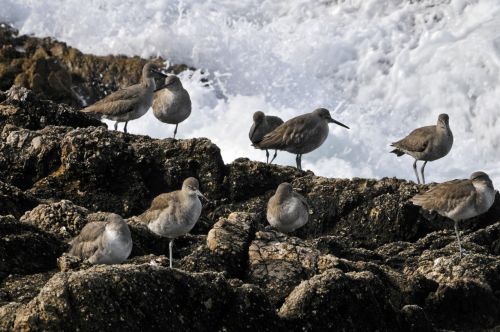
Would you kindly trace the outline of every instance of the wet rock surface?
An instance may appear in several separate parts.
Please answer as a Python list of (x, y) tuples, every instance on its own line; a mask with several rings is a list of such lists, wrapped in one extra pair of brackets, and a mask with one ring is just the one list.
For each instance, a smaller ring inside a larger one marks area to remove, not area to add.
[[(452, 221), (420, 210), (407, 201), (416, 193), (429, 187), (393, 178), (373, 179), (327, 179), (289, 167), (265, 164), (241, 158), (225, 166), (218, 147), (205, 138), (159, 140), (113, 131), (69, 106), (45, 99), (51, 95), (43, 89), (36, 92), (8, 85), (0, 96), (0, 330), (199, 330), (337, 331), (358, 330), (400, 331), (485, 330), (500, 327), (500, 194), (488, 213), (461, 223), (463, 246), (468, 255), (459, 259)], [(156, 195), (180, 188), (183, 180), (190, 176), (197, 177), (208, 201), (203, 202), (202, 216), (191, 233), (174, 241), (174, 269), (168, 268), (168, 239), (153, 234), (135, 217), (146, 209)], [(67, 242), (89, 222), (102, 220), (110, 212), (118, 213), (127, 219), (133, 237), (133, 251), (126, 263), (110, 266), (95, 266), (67, 254)], [(265, 215), (267, 202), (279, 183), (287, 180), (310, 204), (309, 224), (291, 234), (282, 234), (269, 227)], [(25, 45), (25, 54), (8, 46), (2, 48), (3, 56), (22, 57), (20, 72), (8, 69), (13, 80), (23, 73), (28, 79), (37, 76), (23, 67), (27, 58), (44, 48), (49, 59), (77, 51), (51, 40), (35, 41), (34, 51)], [(7, 36), (4, 30), (0, 38), (11, 43), (29, 43), (30, 37)], [(123, 58), (124, 63), (141, 63), (145, 60)]]

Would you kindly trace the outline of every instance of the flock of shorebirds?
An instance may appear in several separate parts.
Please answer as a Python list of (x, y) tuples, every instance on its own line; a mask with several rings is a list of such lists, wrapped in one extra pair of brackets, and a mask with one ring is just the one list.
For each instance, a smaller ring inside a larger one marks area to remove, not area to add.
[[(181, 122), (188, 118), (191, 113), (191, 101), (188, 93), (177, 76), (164, 74), (154, 63), (147, 63), (143, 68), (141, 82), (111, 94), (81, 111), (116, 121), (115, 131), (119, 122), (125, 122), (124, 129), (126, 133), (127, 123), (142, 116), (152, 107), (155, 116), (164, 123), (175, 124), (174, 137)], [(330, 122), (349, 129), (349, 127), (333, 119), (326, 108), (318, 108), (312, 112), (295, 117), (285, 122), (278, 117), (255, 112), (249, 134), (250, 141), (255, 148), (265, 150), (268, 164), (276, 158), (278, 149), (296, 154), (296, 165), (300, 170), (302, 155), (310, 152), (322, 145), (328, 136)], [(460, 258), (463, 254), (458, 227), (459, 222), (485, 213), (494, 203), (496, 192), (488, 175), (483, 172), (473, 172), (468, 179), (454, 180), (435, 185), (428, 191), (415, 195), (410, 201), (426, 210), (433, 211), (454, 221)], [(199, 189), (198, 180), (192, 177), (184, 180), (181, 190), (162, 194), (153, 199), (150, 207), (137, 218), (154, 233), (169, 239), (169, 261), (172, 268), (172, 255), (174, 239), (188, 233), (199, 219), (202, 208), (200, 197), (204, 198)], [(85, 259), (94, 264), (113, 264), (125, 261), (133, 248), (130, 231), (124, 219), (116, 214), (109, 214), (104, 222), (89, 222), (77, 237), (72, 240), (70, 253)], [(428, 161), (433, 161), (448, 155), (453, 144), (453, 138), (447, 114), (440, 114), (436, 125), (418, 128), (402, 139), (391, 144), (397, 157), (407, 154), (415, 159), (413, 166), (418, 184), (420, 179), (417, 169), (417, 160), (423, 161), (420, 174), (425, 185), (424, 169)], [(280, 232), (290, 233), (308, 223), (309, 207), (306, 198), (294, 191), (290, 183), (281, 183), (268, 202), (266, 216), (269, 224)], [(165, 77), (165, 83), (157, 89), (154, 77)], [(269, 150), (275, 150), (273, 158), (269, 161)]]

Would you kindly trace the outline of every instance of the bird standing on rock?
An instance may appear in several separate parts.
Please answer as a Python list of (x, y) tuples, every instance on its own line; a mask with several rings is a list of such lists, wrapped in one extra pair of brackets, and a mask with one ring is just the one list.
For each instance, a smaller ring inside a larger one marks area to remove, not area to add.
[(146, 225), (154, 233), (160, 236), (170, 238), (169, 251), (170, 267), (172, 267), (172, 255), (174, 239), (189, 232), (194, 226), (200, 217), (202, 206), (199, 197), (204, 197), (199, 190), (199, 183), (197, 179), (191, 177), (184, 180), (182, 189), (168, 193), (161, 194), (154, 198), (149, 209), (139, 216), (139, 220)]
[(411, 201), (414, 205), (421, 206), (424, 210), (435, 211), (441, 215), (449, 218), (453, 220), (459, 249), (460, 257), (462, 257), (462, 250), (458, 228), (458, 222), (464, 220), (480, 215), (488, 211), (494, 202), (496, 194), (492, 181), (486, 173), (478, 171), (471, 174), (469, 179), (453, 180), (436, 185), (426, 192), (414, 196)]
[(295, 117), (287, 121), (269, 133), (265, 135), (261, 141), (253, 145), (261, 149), (272, 149), (283, 150), (297, 155), (296, 160), (297, 168), (301, 171), (301, 160), (302, 154), (308, 153), (321, 146), (328, 136), (329, 130), (328, 123), (333, 123), (349, 129), (347, 126), (333, 119), (330, 114), (329, 110), (323, 108), (319, 108), (311, 112)]
[(128, 121), (137, 119), (144, 115), (152, 105), (154, 93), (156, 86), (154, 77), (166, 77), (167, 75), (161, 72), (155, 64), (149, 62), (144, 65), (142, 72), (141, 82), (123, 89), (114, 92), (93, 104), (81, 110), (82, 112), (92, 114), (115, 121), (114, 129), (117, 130), (118, 122), (125, 122), (124, 131), (126, 134)]
[(174, 137), (175, 138), (177, 132), (178, 124), (187, 119), (191, 113), (191, 100), (188, 92), (184, 88), (179, 78), (174, 75), (169, 75), (165, 80), (165, 84), (155, 92), (153, 103), (152, 105), (154, 114), (157, 119), (168, 124), (175, 124)]
[(306, 224), (308, 220), (309, 208), (305, 198), (301, 195), (294, 192), (292, 186), (288, 183), (284, 182), (279, 185), (274, 195), (269, 199), (267, 207), (267, 219), (270, 225), (277, 229), (281, 232), (286, 233), (292, 232)]
[(91, 222), (85, 225), (78, 236), (73, 239), (70, 243), (71, 247), (69, 254), (88, 260), (91, 264), (116, 264), (121, 263), (129, 257), (132, 249), (132, 240), (130, 231), (128, 226), (121, 216), (113, 213), (110, 213), (103, 222)]
[[(250, 129), (249, 133), (249, 137), (252, 143), (255, 144), (261, 141), (264, 136), (279, 126), (284, 123), (282, 119), (276, 116), (265, 115), (262, 111), (258, 111), (253, 114), (253, 123)], [(268, 149), (265, 149), (266, 153), (266, 163), (269, 163), (269, 153)], [(274, 155), (270, 163), (273, 162), (277, 155), (277, 150), (275, 149)]]
[(398, 157), (407, 154), (415, 158), (413, 166), (415, 174), (417, 178), (417, 182), (420, 183), (419, 176), (417, 170), (417, 160), (423, 160), (424, 162), (421, 168), (422, 183), (425, 184), (424, 169), (428, 161), (433, 161), (441, 158), (447, 155), (451, 149), (453, 144), (453, 136), (449, 124), (449, 116), (446, 114), (440, 114), (438, 118), (437, 125), (421, 127), (416, 129), (404, 138), (390, 145), (396, 148), (390, 152), (397, 154)]

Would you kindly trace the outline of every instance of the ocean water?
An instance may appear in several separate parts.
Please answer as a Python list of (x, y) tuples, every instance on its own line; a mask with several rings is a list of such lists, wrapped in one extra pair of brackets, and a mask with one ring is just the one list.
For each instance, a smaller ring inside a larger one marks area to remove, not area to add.
[[(179, 138), (208, 137), (220, 147), (225, 163), (241, 157), (265, 161), (265, 153), (250, 146), (248, 135), (253, 112), (259, 110), (287, 119), (323, 106), (333, 111), (342, 101), (344, 106), (331, 115), (349, 126), (350, 130), (330, 124), (330, 135), (321, 148), (303, 156), (303, 167), (327, 177), (375, 177), (394, 176), (414, 180), (411, 157), (390, 155), (390, 143), (403, 137), (416, 127), (435, 124), (439, 113), (449, 113), (455, 143), (449, 155), (426, 166), (427, 181), (438, 181), (468, 177), (471, 172), (481, 170), (488, 172), (500, 187), (500, 0), (436, 0), (432, 1), (386, 0), (315, 1), (295, 0), (236, 1), (154, 0), (146, 3), (128, 0), (56, 1), (0, 0), (0, 21), (10, 22), (22, 33), (54, 37), (89, 53), (139, 55), (145, 57), (160, 55), (172, 63), (185, 63), (200, 70), (180, 74), (184, 87), (190, 92), (193, 104), (192, 117), (179, 125)], [(150, 112), (140, 119), (129, 123), (130, 132), (161, 138), (173, 136), (173, 126), (159, 123)], [(277, 164), (294, 165), (296, 156), (283, 152), (278, 154)], [(199, 82), (202, 77), (209, 79), (209, 87)]]

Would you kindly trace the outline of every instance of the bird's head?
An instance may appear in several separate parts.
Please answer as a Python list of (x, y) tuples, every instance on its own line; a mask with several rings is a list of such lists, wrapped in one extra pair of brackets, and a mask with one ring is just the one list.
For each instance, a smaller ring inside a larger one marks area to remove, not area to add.
[(494, 189), (493, 184), (489, 176), (484, 172), (480, 171), (476, 171), (470, 175), (470, 179), (474, 185), (475, 186), (485, 186)]
[(157, 65), (151, 62), (149, 62), (144, 65), (142, 73), (142, 77), (146, 79), (158, 77), (157, 78), (163, 77), (167, 77), (167, 75), (162, 72), (158, 67)]
[(331, 117), (330, 112), (330, 111), (324, 108), (319, 108), (315, 110), (312, 113), (319, 117), (325, 121), (329, 123), (334, 123), (338, 125), (346, 128), (349, 129), (349, 127), (340, 122), (337, 121)]
[(254, 123), (258, 124), (263, 122), (264, 118), (265, 118), (265, 114), (261, 111), (256, 111), (253, 115), (253, 119)]
[(197, 179), (193, 177), (188, 177), (190, 178), (185, 179), (183, 183), (182, 190), (184, 193), (190, 196), (197, 196), (206, 199), (204, 195), (199, 191), (199, 183)]

